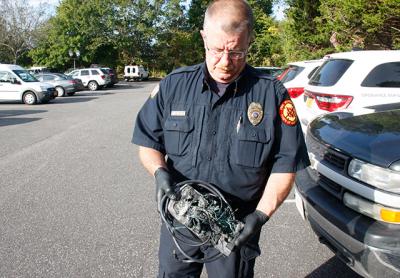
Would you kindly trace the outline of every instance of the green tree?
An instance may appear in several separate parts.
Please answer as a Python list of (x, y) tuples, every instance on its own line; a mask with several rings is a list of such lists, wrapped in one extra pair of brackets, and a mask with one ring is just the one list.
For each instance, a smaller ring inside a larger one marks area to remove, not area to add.
[(321, 31), (326, 32), (330, 30), (323, 30), (318, 28), (321, 22), (318, 20), (320, 16), (320, 2), (324, 0), (288, 0), (286, 4), (290, 7), (286, 10), (286, 19), (283, 23), (283, 51), (287, 62), (309, 59), (320, 58), (327, 53), (332, 52), (334, 49), (329, 40), (330, 35)]
[(63, 0), (57, 10), (56, 15), (50, 19), (47, 25), (43, 27), (47, 35), (46, 39), (42, 40), (40, 45), (29, 54), (34, 60), (51, 67), (62, 68), (73, 63), (68, 54), (69, 50), (79, 50), (81, 54), (79, 63), (86, 66), (94, 63), (114, 66), (119, 63), (127, 64), (132, 63), (144, 63), (152, 53), (152, 42), (154, 38), (154, 22), (159, 6), (159, 1), (138, 0), (134, 2), (126, 0), (89, 0), (85, 1), (75, 0)]
[(281, 65), (284, 61), (282, 54), (282, 47), (280, 32), (280, 27), (278, 22), (272, 18), (272, 11), (273, 1), (269, 0), (252, 0), (248, 2), (252, 7), (255, 20), (254, 29), (254, 40), (251, 46), (248, 57), (248, 62), (255, 66), (270, 66)]
[(156, 39), (154, 47), (155, 50), (151, 65), (154, 69), (169, 72), (178, 67), (185, 65), (187, 65), (190, 60), (191, 50), (190, 33), (185, 8), (180, 0), (169, 0), (164, 3), (161, 8), (161, 12), (159, 14), (158, 23), (156, 31)]
[(366, 49), (400, 49), (400, 2), (396, 0), (321, 0), (320, 13), (318, 20), (320, 33), (331, 33), (335, 38), (335, 46), (337, 50), (345, 51), (350, 50), (354, 47)]

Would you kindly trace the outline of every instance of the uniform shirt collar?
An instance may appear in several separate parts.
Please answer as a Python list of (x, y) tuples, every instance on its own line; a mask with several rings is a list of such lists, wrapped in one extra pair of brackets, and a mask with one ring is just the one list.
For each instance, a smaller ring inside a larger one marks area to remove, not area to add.
[[(210, 79), (212, 78), (209, 73), (205, 61), (201, 66), (202, 71), (203, 83), (202, 91), (201, 92), (203, 93), (209, 89), (211, 89), (210, 84)], [(238, 83), (243, 77), (247, 75), (252, 74), (251, 67), (247, 64), (246, 63), (245, 67), (237, 78), (233, 81), (231, 83), (228, 87), (227, 89), (229, 89), (229, 86), (233, 83)]]

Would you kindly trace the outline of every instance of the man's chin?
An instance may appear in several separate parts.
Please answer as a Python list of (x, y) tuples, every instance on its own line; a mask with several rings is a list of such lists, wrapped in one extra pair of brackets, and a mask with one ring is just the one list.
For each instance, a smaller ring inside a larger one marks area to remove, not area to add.
[(229, 83), (233, 81), (236, 77), (234, 74), (224, 73), (219, 73), (215, 75), (217, 76), (213, 76), (214, 80), (221, 83)]

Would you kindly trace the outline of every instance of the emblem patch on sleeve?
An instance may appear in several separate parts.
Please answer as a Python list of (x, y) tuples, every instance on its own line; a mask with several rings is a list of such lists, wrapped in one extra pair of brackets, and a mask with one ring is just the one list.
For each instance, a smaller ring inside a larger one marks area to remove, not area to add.
[(291, 100), (287, 99), (282, 102), (279, 109), (279, 113), (282, 120), (286, 125), (292, 126), (296, 125), (298, 119), (294, 104), (293, 103)]
[(252, 125), (256, 126), (257, 125), (262, 121), (263, 117), (263, 109), (260, 103), (253, 102), (249, 105), (247, 113), (248, 118)]
[(157, 84), (152, 91), (150, 95), (151, 98), (154, 98), (157, 94), (159, 91), (159, 84)]

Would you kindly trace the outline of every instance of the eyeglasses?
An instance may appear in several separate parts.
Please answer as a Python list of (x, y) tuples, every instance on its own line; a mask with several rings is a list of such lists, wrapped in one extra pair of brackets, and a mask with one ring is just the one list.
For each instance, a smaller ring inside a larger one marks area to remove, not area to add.
[(230, 59), (237, 60), (242, 59), (246, 56), (247, 52), (247, 50), (245, 51), (240, 51), (234, 50), (228, 51), (212, 49), (208, 48), (207, 44), (205, 42), (205, 47), (208, 52), (213, 56), (216, 58), (220, 59), (226, 53)]

